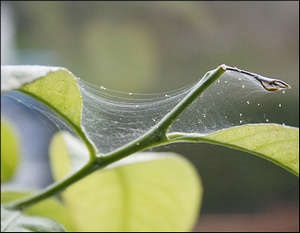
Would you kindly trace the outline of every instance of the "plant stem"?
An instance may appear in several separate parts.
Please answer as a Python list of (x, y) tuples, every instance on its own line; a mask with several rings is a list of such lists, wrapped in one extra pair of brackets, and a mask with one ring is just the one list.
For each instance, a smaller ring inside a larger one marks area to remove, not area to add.
[(168, 113), (166, 114), (158, 124), (158, 128), (159, 128), (163, 129), (165, 134), (170, 126), (183, 111), (198, 97), (216, 80), (226, 71), (227, 67), (226, 65), (221, 65), (215, 69), (206, 73), (204, 76), (180, 102)]
[(91, 173), (96, 169), (93, 162), (90, 162), (83, 167), (75, 173), (74, 173), (62, 180), (49, 186), (41, 192), (32, 196), (26, 197), (8, 204), (5, 204), (4, 207), (8, 209), (20, 209), (18, 210), (25, 209), (25, 208), (49, 197), (62, 191), (70, 185)]
[(76, 133), (82, 138), (89, 150), (90, 154), (90, 160), (86, 165), (76, 172), (70, 175), (59, 182), (55, 183), (39, 193), (29, 197), (5, 205), (6, 208), (11, 209), (24, 209), (36, 203), (62, 191), (72, 184), (95, 171), (105, 167), (110, 164), (134, 153), (148, 148), (170, 143), (167, 137), (167, 130), (180, 114), (216, 80), (226, 71), (226, 65), (221, 65), (214, 70), (207, 72), (204, 76), (191, 90), (177, 105), (146, 133), (137, 139), (127, 144), (104, 156), (100, 157), (96, 157), (96, 151), (94, 147), (84, 134), (82, 130), (75, 125), (64, 115), (60, 114), (73, 128)]

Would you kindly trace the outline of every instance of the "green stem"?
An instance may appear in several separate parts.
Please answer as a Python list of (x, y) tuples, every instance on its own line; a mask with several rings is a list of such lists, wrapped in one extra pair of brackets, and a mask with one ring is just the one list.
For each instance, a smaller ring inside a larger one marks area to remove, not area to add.
[(57, 193), (62, 191), (75, 182), (85, 177), (95, 171), (105, 167), (110, 164), (134, 153), (148, 148), (170, 143), (170, 141), (167, 137), (167, 130), (180, 114), (207, 88), (226, 71), (226, 65), (221, 65), (216, 69), (206, 73), (204, 76), (191, 90), (181, 101), (152, 128), (146, 133), (139, 138), (102, 157), (97, 157), (95, 148), (84, 134), (82, 130), (75, 125), (64, 115), (60, 114), (73, 128), (78, 135), (82, 138), (89, 150), (90, 154), (90, 160), (86, 165), (76, 172), (70, 175), (61, 181), (53, 184), (41, 192), (29, 197), (5, 205), (6, 208), (13, 209), (23, 209), (28, 207)]
[(17, 209), (19, 210), (24, 209), (36, 203), (49, 197), (62, 191), (70, 185), (75, 182), (91, 173), (96, 169), (93, 162), (90, 162), (83, 167), (75, 173), (72, 174), (68, 177), (59, 182), (57, 182), (49, 186), (41, 192), (36, 194), (13, 202), (8, 204), (5, 204), (4, 207), (8, 209), (13, 209), (13, 210)]
[(157, 127), (162, 129), (162, 131), (163, 129), (165, 134), (170, 126), (183, 111), (202, 93), (216, 80), (226, 71), (227, 67), (226, 65), (220, 65), (219, 67), (211, 71), (207, 72), (204, 76), (191, 90), (170, 112), (166, 114), (158, 124)]

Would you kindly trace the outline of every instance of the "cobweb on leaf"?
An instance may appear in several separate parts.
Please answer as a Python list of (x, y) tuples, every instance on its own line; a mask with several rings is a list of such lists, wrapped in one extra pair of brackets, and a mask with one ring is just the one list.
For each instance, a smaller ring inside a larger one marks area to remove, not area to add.
[[(106, 89), (105, 87), (96, 87), (78, 78), (78, 80), (83, 100), (82, 125), (85, 132), (89, 138), (95, 145), (100, 153), (105, 154), (111, 152), (143, 135), (153, 127), (193, 89), (194, 84), (187, 87), (172, 91), (158, 94), (148, 94), (128, 93)], [(196, 133), (204, 135), (218, 130), (234, 126), (250, 123), (284, 123), (276, 118), (276, 115), (288, 108), (281, 100), (286, 91), (270, 92), (264, 89), (259, 81), (248, 75), (231, 71), (227, 71), (207, 89), (189, 106), (185, 110), (169, 128), (169, 132)], [(29, 101), (29, 97), (21, 94), (12, 94), (15, 92), (10, 92), (6, 94), (10, 98), (14, 99), (36, 113), (36, 116), (47, 121), (51, 121), (58, 130), (66, 130), (75, 135), (71, 127), (65, 122), (54, 112), (42, 104), (36, 104), (37, 101), (33, 100)]]
[[(95, 144), (100, 152), (104, 154), (112, 151), (136, 139), (144, 134), (153, 127), (173, 108), (183, 99), (186, 94), (190, 92), (194, 85), (179, 90), (161, 94), (148, 94), (128, 93), (110, 90), (103, 87), (97, 87), (89, 84), (79, 79), (79, 84), (83, 99), (83, 109), (82, 124), (87, 135)], [(169, 132), (177, 132), (207, 134), (228, 127), (249, 123), (269, 123), (274, 122), (269, 112), (276, 112), (281, 111), (283, 106), (279, 102), (278, 96), (285, 92), (272, 93), (264, 89), (259, 81), (248, 75), (243, 74), (231, 71), (227, 71), (187, 108), (169, 128)], [(270, 105), (274, 105), (271, 109)]]

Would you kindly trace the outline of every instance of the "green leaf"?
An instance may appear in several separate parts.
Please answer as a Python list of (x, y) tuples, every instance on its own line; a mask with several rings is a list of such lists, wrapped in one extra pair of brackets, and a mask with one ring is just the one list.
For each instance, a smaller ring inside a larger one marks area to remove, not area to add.
[(53, 175), (56, 180), (58, 180), (62, 178), (69, 173), (73, 173), (88, 162), (89, 158), (89, 153), (84, 144), (79, 140), (73, 136), (69, 132), (61, 131), (55, 135), (52, 139), (50, 146), (50, 152), (51, 156), (55, 156), (55, 159), (60, 162), (54, 165), (53, 162), (53, 158), (50, 162), (52, 166)]
[[(202, 186), (196, 171), (192, 164), (182, 157), (173, 153), (138, 153), (133, 156), (122, 160), (114, 167), (96, 172), (77, 182), (62, 193), (64, 201), (76, 221), (78, 231), (186, 231), (191, 230), (197, 218), (202, 194)], [(51, 145), (51, 159), (54, 176), (58, 179), (63, 177), (71, 167), (70, 163), (80, 157), (80, 155), (73, 155), (79, 150), (74, 150), (69, 152), (72, 145), (66, 142), (64, 134), (59, 133), (55, 136)], [(76, 144), (76, 140), (73, 140), (73, 144)], [(81, 156), (85, 158), (86, 154)]]
[(64, 68), (58, 67), (34, 66), (1, 66), (1, 91), (6, 91), (18, 89), (28, 94), (45, 103), (56, 111), (72, 124), (80, 128), (81, 120), (82, 103), (81, 94), (75, 76), (70, 72)]
[(20, 211), (15, 211), (7, 210), (1, 207), (1, 232), (64, 232), (65, 230), (64, 228), (54, 221), (46, 218), (36, 217), (30, 217), (23, 215), (22, 215)]
[(12, 178), (15, 173), (16, 170), (19, 163), (19, 141), (16, 135), (15, 131), (12, 127), (7, 121), (1, 120), (1, 182), (8, 181)]
[(177, 133), (168, 135), (171, 141), (206, 142), (220, 145), (248, 152), (270, 161), (286, 169), (299, 177), (299, 129), (297, 128), (274, 124), (249, 124), (247, 125), (237, 126), (221, 130), (211, 134), (206, 135), (206, 136), (194, 134), (181, 134)]
[[(49, 218), (54, 220), (58, 222), (63, 225), (66, 229), (68, 231), (74, 231), (75, 227), (75, 223), (70, 214), (68, 210), (61, 202), (54, 198), (49, 198), (36, 204), (24, 210), (24, 214), (35, 216), (39, 216)], [(7, 203), (11, 201), (17, 200), (23, 197), (31, 195), (30, 194), (30, 192), (10, 191), (5, 191), (1, 192), (1, 202), (2, 204)]]

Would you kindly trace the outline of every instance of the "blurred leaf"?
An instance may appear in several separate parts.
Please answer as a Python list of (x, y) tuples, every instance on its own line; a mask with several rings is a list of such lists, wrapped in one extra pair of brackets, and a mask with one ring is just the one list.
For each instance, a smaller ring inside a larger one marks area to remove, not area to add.
[(249, 125), (244, 125), (223, 129), (205, 136), (194, 134), (169, 134), (169, 137), (176, 141), (202, 142), (206, 142), (220, 145), (248, 152), (270, 161), (286, 169), (299, 177), (299, 129), (297, 128), (274, 124), (247, 124)]
[[(191, 230), (197, 218), (202, 192), (201, 184), (197, 174), (192, 164), (182, 157), (173, 153), (136, 153), (135, 159), (127, 158), (120, 161), (124, 165), (109, 169), (98, 171), (79, 181), (67, 189), (62, 195), (66, 204), (77, 223), (77, 231), (186, 231)], [(62, 133), (55, 136), (51, 145), (51, 155), (52, 169), (56, 179), (62, 178), (71, 166), (68, 159), (74, 157), (75, 150), (67, 154), (71, 145), (67, 146)], [(76, 140), (72, 141), (75, 145)]]
[(36, 66), (1, 66), (1, 91), (6, 91), (18, 89), (45, 103), (62, 115), (72, 124), (73, 124), (80, 128), (81, 119), (82, 103), (81, 95), (75, 76), (70, 72), (64, 68), (58, 67)]
[[(61, 131), (56, 134), (52, 139), (50, 146), (50, 152), (51, 156), (52, 156), (50, 161), (54, 178), (57, 180), (64, 177), (68, 172), (74, 172), (87, 163), (89, 159), (89, 153), (84, 144), (79, 140), (73, 136), (69, 132)], [(55, 155), (55, 159), (60, 162), (54, 165), (52, 157)]]
[(19, 142), (13, 129), (6, 121), (2, 120), (1, 121), (1, 182), (8, 181), (12, 178), (15, 173), (16, 170), (19, 163)]
[[(69, 213), (67, 208), (60, 202), (54, 198), (49, 198), (47, 199), (27, 208), (24, 210), (24, 214), (35, 216), (39, 216), (53, 219), (61, 224), (69, 231), (74, 231), (75, 227), (75, 224), (70, 214)], [(23, 197), (30, 195), (30, 192), (10, 191), (2, 191), (1, 194), (1, 203), (5, 203), (22, 198)]]
[(15, 211), (7, 210), (1, 207), (1, 232), (65, 232), (64, 228), (57, 223), (52, 220), (44, 218), (38, 217), (30, 217), (23, 215), (19, 211)]

